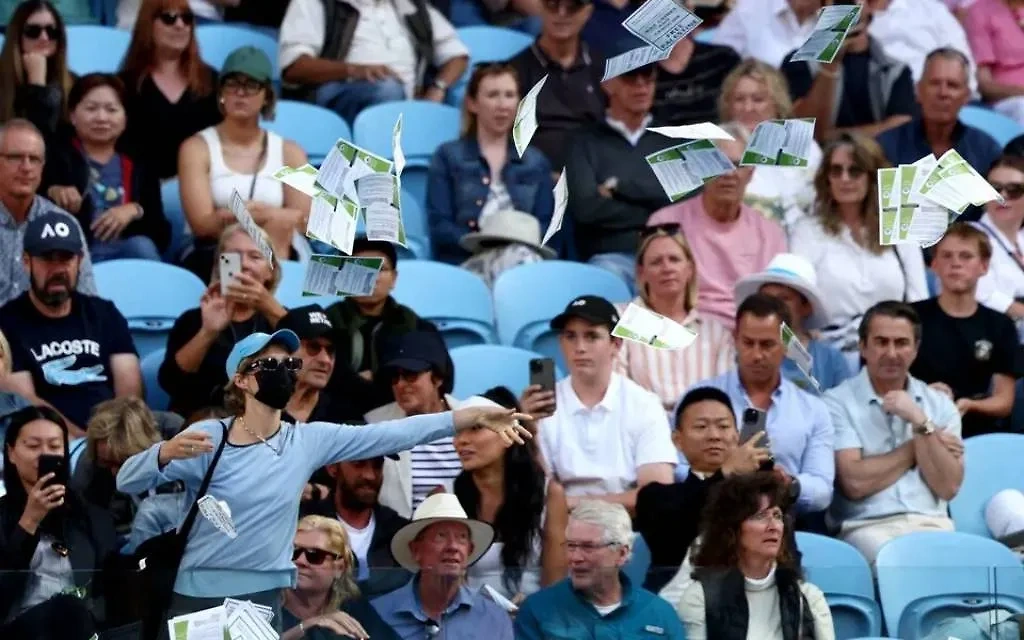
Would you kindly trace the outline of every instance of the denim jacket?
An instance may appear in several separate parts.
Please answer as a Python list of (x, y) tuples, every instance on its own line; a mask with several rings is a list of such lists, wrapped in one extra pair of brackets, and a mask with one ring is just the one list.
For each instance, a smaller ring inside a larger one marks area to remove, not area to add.
[[(427, 209), (434, 259), (452, 264), (460, 264), (471, 255), (459, 246), (459, 241), (466, 233), (477, 230), (477, 221), (489, 194), (491, 170), (482, 156), (475, 136), (468, 136), (444, 144), (435, 151), (429, 168), (427, 191)], [(509, 138), (507, 162), (500, 174), (515, 208), (520, 211), (533, 214), (539, 221), (542, 234), (546, 228), (553, 212), (553, 187), (550, 163), (540, 151), (529, 147), (521, 159)], [(554, 238), (564, 234), (564, 230)]]

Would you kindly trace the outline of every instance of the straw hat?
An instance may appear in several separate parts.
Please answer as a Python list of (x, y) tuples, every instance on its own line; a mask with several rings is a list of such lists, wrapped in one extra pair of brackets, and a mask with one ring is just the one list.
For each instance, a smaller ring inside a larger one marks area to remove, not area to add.
[(757, 293), (764, 284), (777, 284), (791, 288), (802, 294), (808, 301), (812, 309), (812, 313), (805, 323), (807, 329), (816, 329), (828, 325), (828, 315), (817, 287), (815, 268), (805, 257), (790, 253), (781, 253), (774, 257), (764, 271), (740, 279), (734, 286), (735, 301), (738, 305), (749, 296)]
[(545, 258), (550, 259), (556, 257), (557, 253), (553, 249), (540, 244), (542, 238), (539, 221), (532, 215), (520, 211), (508, 209), (496, 212), (483, 218), (478, 231), (470, 232), (464, 235), (460, 240), (460, 245), (471, 253), (476, 253), (483, 242), (490, 241), (515, 242), (529, 246), (542, 254)]
[(402, 567), (413, 572), (419, 571), (420, 568), (413, 555), (409, 545), (423, 530), (434, 523), (451, 521), (465, 524), (469, 529), (473, 548), (467, 560), (467, 566), (472, 565), (487, 551), (494, 539), (494, 530), (489, 524), (469, 518), (455, 495), (450, 493), (440, 493), (427, 497), (417, 508), (410, 523), (401, 528), (392, 538), (390, 547), (393, 558)]

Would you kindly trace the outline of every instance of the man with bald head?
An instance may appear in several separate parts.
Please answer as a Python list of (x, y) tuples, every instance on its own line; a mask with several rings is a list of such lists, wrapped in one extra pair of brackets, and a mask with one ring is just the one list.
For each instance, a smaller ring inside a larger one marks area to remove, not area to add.
[[(12, 119), (0, 127), (0, 306), (17, 297), (29, 288), (29, 277), (22, 263), (24, 234), (28, 222), (53, 211), (65, 212), (50, 201), (38, 195), (45, 159), (45, 143), (39, 130), (28, 120)], [(80, 293), (93, 295), (97, 293), (88, 249), (84, 247), (81, 261), (77, 289)], [(69, 220), (79, 224), (69, 214)]]

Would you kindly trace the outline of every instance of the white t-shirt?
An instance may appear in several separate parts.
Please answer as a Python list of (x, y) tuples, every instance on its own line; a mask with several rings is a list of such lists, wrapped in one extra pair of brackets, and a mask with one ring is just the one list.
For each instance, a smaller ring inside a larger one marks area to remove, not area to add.
[(610, 614), (616, 610), (621, 607), (621, 601), (608, 605), (594, 605), (594, 607), (601, 616), (604, 617)]
[(375, 530), (375, 518), (372, 512), (368, 525), (361, 529), (356, 528), (339, 517), (337, 519), (342, 524), (346, 531), (348, 536), (350, 546), (359, 563), (359, 573), (357, 577), (358, 580), (366, 580), (369, 576), (370, 566), (369, 568), (367, 557)]

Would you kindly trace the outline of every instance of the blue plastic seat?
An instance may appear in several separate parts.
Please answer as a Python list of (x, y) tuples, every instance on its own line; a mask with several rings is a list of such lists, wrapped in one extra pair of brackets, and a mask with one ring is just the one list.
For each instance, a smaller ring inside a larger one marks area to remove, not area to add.
[(284, 260), (280, 261), (282, 276), (275, 293), (275, 297), (286, 309), (290, 309), (314, 304), (318, 304), (325, 309), (343, 298), (336, 296), (303, 296), (303, 286), (307, 265), (294, 260)]
[(566, 369), (558, 344), (557, 337), (549, 327), (550, 320), (562, 312), (573, 299), (584, 294), (599, 295), (614, 303), (630, 301), (630, 293), (624, 281), (607, 270), (588, 264), (553, 260), (522, 265), (503, 272), (494, 284), (493, 293), (499, 341), (504, 344), (525, 348), (555, 359), (559, 366)]
[(167, 411), (170, 400), (168, 393), (161, 388), (158, 379), (158, 373), (166, 354), (166, 349), (162, 348), (146, 355), (141, 361), (141, 369), (144, 385), (146, 405), (153, 411)]
[[(529, 384), (529, 364), (531, 360), (544, 357), (537, 353), (523, 349), (502, 345), (483, 344), (463, 346), (453, 349), (450, 353), (455, 369), (455, 382), (453, 394), (457, 399), (481, 394), (493, 387), (504, 386), (518, 396)], [(556, 370), (556, 379), (563, 377), (562, 371)]]
[(1024, 127), (1011, 118), (986, 107), (971, 105), (963, 106), (958, 116), (962, 123), (978, 128), (993, 137), (1000, 146), (1004, 147), (1014, 138), (1024, 133)]
[[(475, 64), (487, 62), (504, 61), (511, 59), (531, 44), (533, 39), (524, 33), (503, 27), (489, 26), (471, 26), (457, 29), (459, 38), (469, 50), (470, 60), (470, 69)], [(447, 103), (456, 107), (461, 107), (470, 75), (467, 71), (449, 90), (447, 97)], [(531, 87), (525, 87), (520, 90), (524, 95)]]
[(99, 296), (112, 301), (127, 321), (136, 347), (141, 358), (166, 346), (167, 337), (176, 319), (185, 311), (198, 306), (206, 286), (198, 277), (183, 268), (156, 261), (129, 259), (104, 261), (93, 266)]
[(354, 144), (383, 157), (392, 158), (392, 131), (400, 113), (403, 117), (403, 126), (401, 142), (403, 152), (406, 158), (406, 167), (426, 166), (437, 147), (458, 137), (461, 117), (459, 110), (450, 106), (426, 101), (409, 100), (377, 104), (362, 110), (353, 123)]
[(95, 25), (71, 25), (66, 27), (67, 33), (67, 60), (70, 70), (79, 75), (97, 72), (112, 73), (118, 72), (131, 40), (131, 32), (112, 27)]
[(279, 100), (276, 105), (276, 114), (273, 121), (263, 121), (262, 126), (286, 139), (293, 141), (305, 151), (311, 164), (319, 166), (332, 148), (337, 139), (341, 138), (352, 141), (352, 132), (345, 120), (331, 110), (309, 103), (287, 100)]
[(820, 588), (825, 595), (831, 609), (837, 640), (846, 640), (866, 635), (880, 634), (882, 626), (881, 612), (875, 598), (874, 582), (870, 567), (864, 557), (856, 548), (842, 541), (824, 536), (805, 532), (796, 532), (797, 545), (802, 555), (802, 563), (808, 581)]
[(1024, 434), (1000, 433), (977, 436), (965, 439), (964, 476), (959, 492), (949, 504), (949, 509), (957, 531), (988, 537), (992, 537), (985, 521), (984, 511), (987, 503), (995, 494), (1004, 489), (1018, 489), (1024, 491), (1024, 438)]
[(700, 42), (705, 44), (709, 44), (713, 42), (717, 28), (706, 28), (702, 30), (698, 33), (696, 35), (692, 36), (695, 41)]
[(643, 585), (651, 563), (651, 557), (649, 548), (645, 540), (641, 534), (636, 533), (632, 550), (632, 554), (629, 560), (623, 568), (623, 571), (630, 580), (634, 588), (638, 588)]
[(922, 638), (939, 622), (952, 616), (967, 615), (995, 608), (1002, 608), (1017, 613), (1024, 613), (1024, 569), (1019, 558), (1007, 547), (993, 540), (965, 533), (955, 532), (930, 531), (906, 534), (890, 541), (881, 548), (876, 560), (879, 593), (887, 632), (901, 638)]
[(161, 198), (165, 217), (169, 222), (171, 230), (170, 242), (163, 256), (164, 261), (173, 263), (178, 261), (186, 249), (193, 241), (192, 233), (185, 217), (181, 200), (179, 183), (177, 177), (162, 182), (161, 187)]
[(411, 192), (407, 187), (405, 173), (403, 173), (401, 203), (401, 213), (406, 235), (407, 250), (403, 250), (402, 246), (396, 245), (402, 258), (410, 258), (422, 260), (430, 260), (432, 256), (429, 226), (424, 205), (425, 195), (419, 196)]
[(472, 272), (445, 263), (415, 260), (399, 264), (397, 283), (392, 295), (398, 302), (411, 308), (421, 317), (435, 323), (442, 334), (449, 349), (467, 345), (492, 343), (494, 339), (494, 316), (491, 293), (484, 281)]
[(237, 49), (244, 46), (253, 46), (263, 51), (271, 61), (274, 80), (279, 80), (281, 75), (278, 63), (278, 42), (268, 35), (245, 27), (229, 24), (205, 24), (196, 27), (195, 34), (201, 58), (208, 64), (219, 71), (230, 54)]

